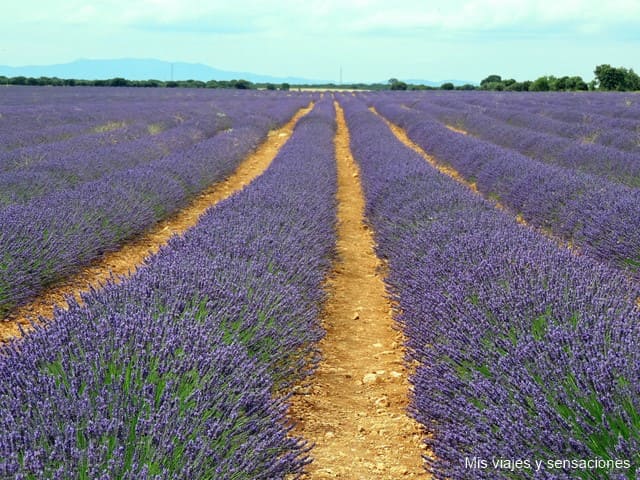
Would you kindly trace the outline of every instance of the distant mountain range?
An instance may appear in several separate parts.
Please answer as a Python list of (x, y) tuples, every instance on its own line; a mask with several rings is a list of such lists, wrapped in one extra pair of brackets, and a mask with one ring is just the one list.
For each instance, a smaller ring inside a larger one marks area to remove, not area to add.
[[(62, 64), (25, 66), (13, 67), (0, 65), (0, 75), (11, 77), (21, 76), (30, 77), (48, 77), (69, 78), (91, 80), (121, 77), (131, 80), (144, 80), (153, 79), (165, 81), (172, 80), (198, 80), (202, 81), (242, 79), (257, 83), (323, 84), (332, 83), (332, 81), (287, 76), (281, 77), (257, 74), (249, 72), (239, 72), (223, 70), (199, 63), (170, 62), (154, 59), (143, 59), (130, 58), (126, 59), (81, 59)], [(404, 81), (409, 84), (420, 84), (432, 86), (439, 86), (447, 81), (457, 85), (474, 82), (455, 80), (445, 80), (438, 82), (426, 80), (409, 79)]]
[(155, 79), (165, 81), (172, 80), (202, 80), (200, 81), (243, 79), (253, 82), (290, 83), (300, 84), (313, 83), (328, 83), (324, 81), (295, 77), (278, 77), (247, 72), (236, 72), (217, 69), (200, 63), (170, 62), (154, 59), (124, 59), (102, 60), (80, 59), (69, 63), (50, 65), (24, 66), (17, 67), (5, 66), (0, 66), (0, 75), (12, 77), (18, 76), (33, 77), (50, 77), (84, 79), (89, 80), (121, 77), (131, 80), (142, 80)]

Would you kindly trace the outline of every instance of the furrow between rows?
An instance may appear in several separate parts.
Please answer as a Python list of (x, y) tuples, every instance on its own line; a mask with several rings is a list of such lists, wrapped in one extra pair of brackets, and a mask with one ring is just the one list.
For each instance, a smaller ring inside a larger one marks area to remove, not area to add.
[(337, 123), (335, 150), (338, 170), (337, 255), (325, 286), (327, 296), (322, 315), (323, 325), (327, 332), (319, 346), (323, 359), (310, 385), (297, 389), (289, 415), (299, 423), (295, 432), (315, 444), (310, 453), (313, 459), (304, 478), (315, 479), (329, 478), (368, 479), (428, 478), (421, 458), (423, 433), (419, 425), (406, 414), (409, 395), (408, 370), (404, 363), (403, 336), (394, 326), (391, 304), (384, 286), (384, 265), (375, 253), (373, 233), (364, 219), (364, 199), (359, 177), (359, 169), (352, 156), (349, 144), (349, 134), (340, 105), (336, 101)]

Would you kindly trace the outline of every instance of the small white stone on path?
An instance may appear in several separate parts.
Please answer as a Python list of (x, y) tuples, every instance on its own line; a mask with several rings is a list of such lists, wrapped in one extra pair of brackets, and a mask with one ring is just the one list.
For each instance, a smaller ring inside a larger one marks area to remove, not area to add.
[(376, 374), (372, 373), (369, 373), (363, 376), (362, 382), (365, 384), (372, 384), (377, 382), (378, 381), (378, 377)]

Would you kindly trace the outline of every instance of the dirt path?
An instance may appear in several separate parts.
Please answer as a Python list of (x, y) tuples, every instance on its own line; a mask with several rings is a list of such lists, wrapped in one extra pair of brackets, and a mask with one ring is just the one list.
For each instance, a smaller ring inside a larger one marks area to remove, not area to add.
[(449, 124), (445, 124), (445, 127), (450, 130), (463, 135), (468, 135), (468, 133), (467, 131)]
[(225, 180), (211, 186), (196, 198), (186, 207), (170, 217), (159, 223), (147, 232), (135, 238), (114, 252), (108, 253), (79, 272), (52, 285), (30, 303), (13, 311), (0, 322), (0, 342), (20, 336), (19, 324), (28, 330), (30, 326), (29, 318), (36, 319), (41, 316), (51, 318), (55, 305), (67, 308), (65, 296), (72, 295), (79, 299), (81, 292), (97, 287), (112, 276), (127, 276), (143, 262), (146, 257), (153, 254), (175, 234), (180, 234), (195, 225), (202, 214), (209, 208), (242, 188), (263, 172), (269, 165), (281, 147), (291, 135), (298, 120), (313, 108), (313, 103), (307, 107), (299, 110), (287, 124), (279, 129), (271, 131), (265, 141), (241, 163), (234, 173)]
[(350, 153), (348, 132), (340, 106), (336, 104), (338, 112), (338, 126), (335, 144), (338, 169), (338, 258), (326, 286), (329, 296), (323, 312), (323, 322), (328, 334), (320, 344), (323, 360), (308, 389), (302, 389), (292, 398), (291, 417), (298, 423), (294, 433), (316, 443), (310, 454), (314, 459), (304, 479), (336, 478), (357, 480), (415, 478), (429, 478), (423, 466), (423, 432), (418, 424), (405, 415), (409, 394), (408, 374), (403, 361), (403, 337), (394, 327), (390, 303), (387, 299), (383, 279), (383, 265), (374, 252), (373, 234), (363, 223), (364, 201), (357, 167)]

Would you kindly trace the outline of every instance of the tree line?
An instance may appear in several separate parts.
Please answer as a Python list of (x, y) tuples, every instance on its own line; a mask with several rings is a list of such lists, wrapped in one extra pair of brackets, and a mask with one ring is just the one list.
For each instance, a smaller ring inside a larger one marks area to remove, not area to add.
[[(603, 64), (595, 67), (595, 78), (587, 83), (579, 76), (568, 76), (556, 77), (552, 75), (542, 76), (534, 80), (518, 81), (512, 78), (504, 79), (498, 74), (489, 75), (481, 81), (479, 86), (471, 84), (456, 86), (452, 82), (447, 82), (438, 87), (423, 85), (408, 84), (393, 77), (386, 83), (358, 83), (339, 85), (332, 83), (295, 85), (296, 88), (312, 88), (370, 90), (488, 90), (497, 91), (585, 91), (589, 90), (616, 91), (640, 91), (640, 76), (631, 69)], [(148, 87), (155, 88), (225, 88), (248, 89), (289, 90), (292, 86), (288, 83), (277, 84), (271, 83), (254, 83), (244, 79), (232, 80), (211, 80), (207, 81), (193, 80), (165, 81), (152, 79), (148, 80), (131, 80), (120, 77), (98, 80), (64, 79), (53, 77), (41, 77), (37, 78), (21, 76), (13, 77), (0, 76), (0, 85), (66, 86)]]
[(481, 81), (479, 88), (484, 90), (507, 91), (583, 91), (592, 90), (615, 91), (635, 91), (640, 90), (640, 77), (633, 70), (622, 67), (613, 67), (607, 63), (595, 67), (594, 74), (596, 78), (587, 83), (579, 76), (570, 76), (556, 77), (552, 75), (539, 77), (535, 80), (519, 82), (514, 79), (503, 79), (498, 75), (490, 75)]
[(199, 81), (195, 80), (163, 81), (154, 79), (144, 80), (131, 80), (120, 77), (108, 79), (85, 80), (83, 79), (64, 79), (56, 77), (27, 77), (23, 76), (9, 77), (0, 75), (0, 85), (58, 86), (84, 86), (117, 87), (176, 88), (224, 88), (247, 89), (265, 88), (271, 90), (290, 90), (290, 84), (286, 83), (279, 84), (265, 83), (254, 83), (244, 79)]

